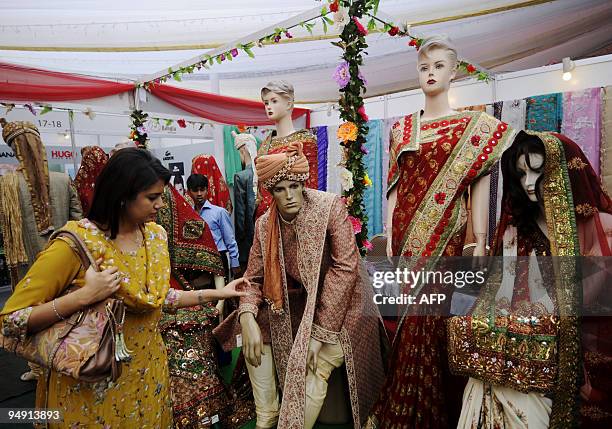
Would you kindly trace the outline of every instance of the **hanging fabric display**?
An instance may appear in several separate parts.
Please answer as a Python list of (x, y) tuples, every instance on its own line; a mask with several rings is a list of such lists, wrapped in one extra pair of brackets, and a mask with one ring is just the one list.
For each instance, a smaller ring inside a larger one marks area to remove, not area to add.
[(563, 134), (578, 144), (587, 157), (596, 173), (600, 174), (600, 152), (601, 120), (600, 116), (601, 110), (601, 88), (592, 88), (580, 91), (569, 92), (563, 93), (563, 118), (561, 132)]
[(381, 233), (383, 230), (383, 214), (382, 210), (383, 190), (382, 161), (382, 146), (383, 138), (382, 136), (384, 125), (382, 120), (373, 120), (368, 122), (369, 131), (366, 138), (364, 162), (366, 170), (372, 182), (372, 186), (366, 188), (364, 192), (364, 204), (368, 219), (368, 238)]
[(321, 126), (319, 127), (315, 127), (312, 131), (317, 137), (317, 147), (318, 169), (318, 190), (325, 191), (327, 190), (327, 174), (328, 140), (328, 134), (327, 126)]
[(560, 128), (563, 115), (562, 112), (562, 95), (558, 93), (543, 95), (526, 98), (527, 111), (526, 129), (536, 131), (545, 131), (560, 132)]
[(602, 95), (601, 122), (602, 120), (601, 145), (601, 176), (604, 187), (604, 189), (612, 196), (612, 86), (608, 86), (603, 88)]
[(224, 125), (223, 130), (224, 159), (225, 171), (225, 178), (228, 185), (233, 187), (234, 174), (242, 170), (242, 166), (239, 153), (234, 146), (234, 139), (232, 135), (232, 131), (239, 133), (238, 128), (235, 126)]

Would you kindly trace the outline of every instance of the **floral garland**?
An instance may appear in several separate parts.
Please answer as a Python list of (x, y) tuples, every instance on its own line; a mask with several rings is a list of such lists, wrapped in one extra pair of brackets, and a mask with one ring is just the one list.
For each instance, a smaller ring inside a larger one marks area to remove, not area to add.
[(130, 140), (134, 141), (135, 145), (140, 148), (147, 149), (148, 137), (147, 130), (145, 126), (148, 119), (148, 114), (140, 110), (133, 110), (131, 115), (132, 121), (131, 127)]
[(201, 61), (186, 67), (181, 67), (176, 70), (169, 68), (168, 73), (142, 85), (147, 88), (152, 84), (159, 84), (171, 79), (181, 82), (183, 74), (190, 74), (203, 68), (208, 69), (215, 64), (220, 64), (226, 61), (233, 61), (242, 51), (251, 58), (255, 57), (252, 49), (255, 47), (263, 48), (266, 44), (275, 44), (280, 43), (283, 38), (292, 40), (293, 36), (289, 30), (298, 27), (305, 28), (311, 35), (316, 24), (317, 20), (320, 20), (324, 33), (327, 33), (329, 25), (333, 25), (334, 21), (326, 16), (331, 12), (323, 5), (320, 15), (287, 28), (276, 27), (273, 32), (254, 41), (243, 44), (239, 44), (232, 48), (226, 51), (213, 56), (205, 54), (201, 57)]
[(336, 13), (341, 13), (340, 6), (348, 9), (348, 19), (340, 36), (340, 42), (332, 42), (336, 46), (342, 48), (344, 52), (343, 56), (344, 62), (337, 67), (333, 76), (340, 88), (340, 117), (345, 121), (338, 129), (337, 136), (343, 147), (343, 159), (341, 163), (342, 198), (346, 205), (360, 251), (362, 255), (373, 246), (367, 239), (367, 217), (363, 202), (364, 188), (373, 185), (364, 167), (363, 158), (367, 151), (365, 147), (366, 137), (369, 130), (367, 125), (368, 117), (365, 110), (362, 94), (366, 91), (366, 80), (359, 70), (363, 60), (362, 54), (367, 45), (365, 37), (369, 32), (360, 21), (364, 14), (373, 9), (377, 10), (378, 0), (336, 0), (330, 2), (330, 10)]

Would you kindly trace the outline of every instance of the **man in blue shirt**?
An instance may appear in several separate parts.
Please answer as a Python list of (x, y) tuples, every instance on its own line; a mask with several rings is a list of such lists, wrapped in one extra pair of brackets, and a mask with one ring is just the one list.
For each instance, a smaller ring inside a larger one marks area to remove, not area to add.
[[(229, 268), (231, 266), (231, 271), (234, 277), (238, 277), (240, 273), (239, 254), (232, 223), (229, 213), (224, 208), (211, 204), (208, 200), (208, 180), (206, 176), (198, 174), (193, 174), (188, 177), (187, 184), (188, 192), (195, 204), (194, 208), (208, 225), (211, 231), (213, 238), (220, 253), (229, 279)], [(228, 257), (229, 256), (229, 267), (228, 267)]]

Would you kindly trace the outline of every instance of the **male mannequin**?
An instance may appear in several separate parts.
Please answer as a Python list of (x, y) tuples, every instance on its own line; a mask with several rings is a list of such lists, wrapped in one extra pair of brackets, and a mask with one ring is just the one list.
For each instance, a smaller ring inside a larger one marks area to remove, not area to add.
[[(299, 142), (291, 144), (286, 152), (257, 157), (256, 165), (259, 182), (273, 194), (273, 202), (267, 213), (257, 220), (253, 244), (245, 277), (251, 282), (247, 297), (241, 299), (239, 307), (215, 332), (227, 351), (237, 345), (236, 335), (243, 340), (243, 348), (255, 399), (258, 428), (313, 427), (327, 395), (327, 384), (332, 371), (345, 363), (354, 428), (361, 427), (384, 378), (381, 351), (381, 319), (373, 300), (372, 289), (360, 276), (360, 259), (351, 223), (344, 205), (337, 195), (304, 188), (303, 182), (308, 178), (309, 167)], [(280, 405), (279, 387), (283, 393)]]
[(235, 148), (239, 151), (243, 170), (237, 172), (234, 176), (234, 202), (235, 210), (234, 214), (235, 234), (239, 252), (239, 259), (241, 267), (245, 269), (248, 262), (248, 257), (253, 240), (254, 230), (254, 223), (255, 201), (257, 190), (257, 178), (254, 166), (254, 160), (257, 155), (257, 142), (254, 136), (250, 134), (238, 134), (232, 132)]

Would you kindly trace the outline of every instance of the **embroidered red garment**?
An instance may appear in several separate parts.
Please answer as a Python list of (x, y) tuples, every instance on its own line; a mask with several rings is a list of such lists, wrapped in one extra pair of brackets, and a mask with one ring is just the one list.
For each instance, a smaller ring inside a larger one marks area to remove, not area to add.
[(165, 187), (163, 195), (164, 207), (158, 212), (158, 222), (165, 228), (168, 235), (168, 245), (172, 272), (171, 287), (181, 289), (190, 288), (183, 275), (185, 271), (202, 271), (224, 276), (224, 268), (218, 251), (209, 227), (175, 188), (169, 185)]
[(95, 184), (97, 178), (108, 161), (108, 156), (103, 149), (97, 146), (89, 146), (82, 149), (82, 161), (74, 181), (75, 186), (78, 192), (84, 215), (87, 216), (93, 199)]
[[(468, 188), (474, 181), (488, 172), (515, 133), (507, 125), (482, 112), (468, 111), (430, 121), (420, 121), (420, 112), (404, 117), (393, 126), (391, 134), (388, 192), (397, 188), (397, 200), (392, 223), (392, 247), (394, 255), (432, 257), (461, 255), (466, 233), (466, 211), (464, 199)], [(414, 305), (401, 324), (394, 340), (389, 372), (378, 401), (373, 408), (371, 417), (377, 428), (441, 428), (452, 427), (458, 419), (464, 382), (462, 378), (451, 375), (448, 369), (446, 345), (445, 316), (450, 309), (450, 299), (444, 308), (439, 308), (436, 314), (422, 314), (422, 309)], [(446, 292), (437, 285), (425, 285), (420, 293), (425, 294)]]
[(233, 209), (228, 187), (226, 182), (218, 167), (214, 156), (210, 155), (198, 155), (192, 159), (192, 174), (201, 174), (207, 177), (209, 182), (208, 195), (208, 200), (213, 204), (226, 209), (231, 214)]
[[(549, 133), (558, 139), (565, 156), (564, 169), (570, 184), (580, 248), (580, 255), (585, 256), (612, 256), (611, 248), (612, 240), (612, 200), (603, 188), (600, 180), (585, 155), (577, 144), (562, 134)], [(612, 346), (609, 339), (612, 334), (612, 319), (605, 315), (598, 316), (596, 311), (593, 315), (581, 317), (582, 359), (585, 379), (581, 392), (582, 401), (579, 408), (582, 427), (597, 428), (609, 428), (612, 424), (612, 385), (609, 375), (612, 370)], [(609, 285), (590, 285), (587, 278), (583, 283), (583, 307), (587, 313), (609, 301)], [(503, 255), (503, 238), (506, 231), (513, 222), (510, 205), (510, 195), (507, 189), (508, 183), (504, 181), (504, 194), (502, 198), (502, 212), (493, 250), (495, 255)], [(533, 241), (533, 234), (523, 228), (517, 228), (518, 243)], [(519, 245), (519, 256), (527, 254), (528, 249), (522, 251)], [(555, 225), (548, 225), (549, 231)], [(585, 392), (589, 393), (585, 401)], [(571, 385), (562, 387), (570, 389)], [(544, 284), (553, 283), (549, 281)]]

